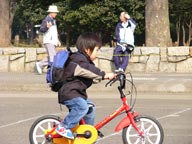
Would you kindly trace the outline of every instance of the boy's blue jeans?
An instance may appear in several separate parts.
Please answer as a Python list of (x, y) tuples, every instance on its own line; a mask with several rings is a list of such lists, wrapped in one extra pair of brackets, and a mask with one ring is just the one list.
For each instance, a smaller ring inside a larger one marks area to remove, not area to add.
[[(85, 120), (86, 124), (94, 125), (95, 108), (93, 102), (92, 102), (88, 99), (86, 100), (80, 97), (79, 97), (68, 100), (63, 102), (63, 103), (69, 110), (69, 114), (67, 115), (62, 123), (62, 124), (65, 128), (70, 129), (76, 126), (82, 118)], [(91, 104), (91, 108), (90, 106)]]

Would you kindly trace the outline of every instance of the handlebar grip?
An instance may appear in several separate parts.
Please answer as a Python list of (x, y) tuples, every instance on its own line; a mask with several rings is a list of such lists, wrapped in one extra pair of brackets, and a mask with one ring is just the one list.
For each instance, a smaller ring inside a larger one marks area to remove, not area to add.
[(106, 83), (105, 87), (107, 87), (113, 80), (114, 79), (110, 80), (110, 81)]

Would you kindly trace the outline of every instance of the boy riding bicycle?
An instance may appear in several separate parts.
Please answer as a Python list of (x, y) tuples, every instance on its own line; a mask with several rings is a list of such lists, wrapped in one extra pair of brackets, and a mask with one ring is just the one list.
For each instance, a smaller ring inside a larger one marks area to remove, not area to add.
[(94, 123), (95, 108), (93, 102), (91, 102), (88, 98), (86, 90), (94, 83), (100, 82), (101, 80), (108, 79), (113, 79), (116, 75), (113, 73), (106, 73), (95, 66), (93, 62), (96, 58), (97, 53), (100, 48), (102, 44), (101, 40), (93, 33), (84, 33), (78, 37), (76, 44), (76, 46), (78, 50), (77, 52), (71, 54), (70, 59), (68, 63), (65, 68), (64, 76), (67, 78), (68, 77), (75, 76), (74, 80), (68, 82), (64, 84), (61, 88), (58, 93), (58, 99), (59, 103), (64, 105), (69, 109), (69, 113), (64, 119), (58, 126), (55, 131), (62, 136), (66, 137), (70, 139), (74, 139), (74, 137), (71, 131), (71, 129), (77, 125), (78, 125), (79, 121), (83, 118), (87, 124), (93, 125)]

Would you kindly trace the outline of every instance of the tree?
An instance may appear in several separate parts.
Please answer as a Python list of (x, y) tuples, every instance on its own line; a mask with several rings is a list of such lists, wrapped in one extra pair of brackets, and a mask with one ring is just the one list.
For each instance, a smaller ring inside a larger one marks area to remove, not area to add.
[[(70, 26), (70, 31), (67, 32), (68, 34), (81, 33), (85, 31), (93, 31), (99, 35), (102, 39), (104, 43), (105, 43), (110, 40), (111, 36), (113, 36), (114, 35), (115, 27), (117, 23), (119, 20), (119, 15), (121, 11), (128, 11), (130, 15), (136, 19), (137, 19), (138, 25), (136, 32), (137, 33), (141, 33), (143, 24), (140, 22), (144, 20), (144, 12), (145, 11), (140, 8), (144, 5), (142, 1), (143, 0), (119, 0), (115, 1), (107, 0), (99, 0), (89, 1), (83, 0), (78, 2), (74, 2), (74, 0), (69, 0), (67, 4), (68, 5), (64, 18), (66, 25)], [(75, 33), (74, 31), (75, 28)]]
[(169, 22), (168, 0), (146, 0), (145, 3), (145, 28), (146, 42), (146, 46), (170, 46), (171, 44), (170, 33)]
[(191, 42), (192, 38), (192, 1), (190, 0), (169, 0), (170, 18), (171, 27), (172, 33), (172, 38), (174, 42), (174, 45), (184, 45), (189, 46)]
[(7, 47), (11, 45), (11, 30), (12, 24), (14, 13), (15, 4), (15, 0), (1, 0), (0, 3), (0, 18), (1, 16), (0, 25), (1, 29), (0, 30), (0, 46), (3, 47)]
[(119, 0), (115, 1), (107, 0), (91, 0), (93, 1), (85, 0), (78, 1), (74, 0), (56, 0), (42, 1), (36, 0), (32, 1), (24, 0), (19, 1), (17, 9), (14, 23), (20, 23), (16, 25), (22, 26), (19, 28), (21, 32), (21, 30), (26, 28), (26, 26), (30, 24), (32, 25), (41, 23), (42, 18), (46, 15), (46, 11), (49, 5), (54, 4), (58, 6), (60, 12), (57, 16), (58, 29), (60, 34), (66, 38), (67, 44), (71, 46), (75, 43), (77, 37), (80, 33), (88, 31), (92, 31), (98, 34), (102, 39), (104, 44), (108, 42), (114, 33), (116, 24), (119, 20), (119, 15), (121, 11), (129, 11), (130, 15), (134, 17), (138, 23), (137, 27), (136, 32), (140, 34), (143, 30), (144, 13), (143, 4), (142, 0)]

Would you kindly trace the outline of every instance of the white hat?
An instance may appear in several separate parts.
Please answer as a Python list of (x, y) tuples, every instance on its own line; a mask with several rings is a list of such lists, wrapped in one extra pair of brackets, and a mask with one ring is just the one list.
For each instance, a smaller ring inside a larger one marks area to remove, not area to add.
[(58, 13), (59, 12), (57, 8), (58, 7), (54, 5), (50, 5), (48, 11), (46, 12), (54, 12)]

